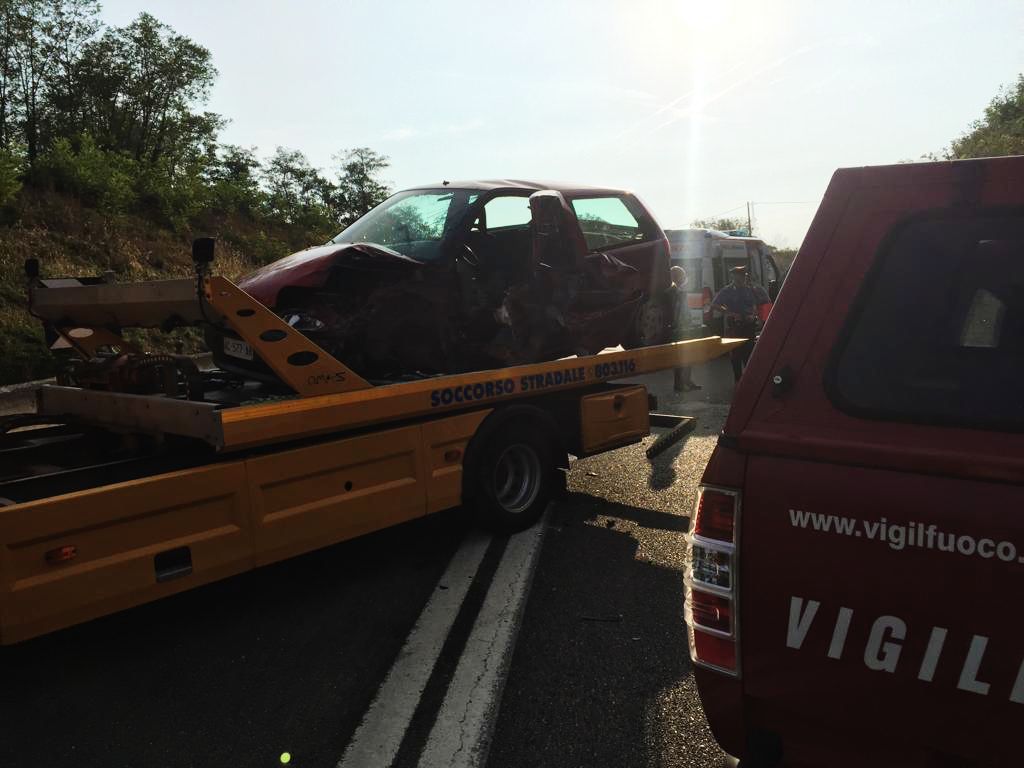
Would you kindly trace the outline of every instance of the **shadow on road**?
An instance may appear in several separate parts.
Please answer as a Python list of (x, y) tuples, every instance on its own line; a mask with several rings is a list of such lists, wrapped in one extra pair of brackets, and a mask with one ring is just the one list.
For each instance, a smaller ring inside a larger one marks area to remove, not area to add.
[(0, 710), (5, 736), (0, 741), (1, 766), (263, 766), (278, 765), (281, 752), (290, 751), (296, 766), (334, 766), (461, 537), (465, 527), (450, 513), (406, 524), (24, 643), (0, 649), (0, 678), (3, 682)]
[[(651, 470), (648, 482), (649, 487), (653, 490), (663, 490), (672, 486), (677, 480), (676, 460), (685, 448), (688, 440), (688, 435), (656, 456), (651, 462)], [(654, 433), (658, 436), (668, 431), (667, 429)]]
[[(686, 517), (609, 502), (574, 492), (559, 506), (553, 516), (504, 693), (501, 713), (488, 764), (505, 768), (547, 766), (625, 767), (664, 764), (664, 744), (674, 741), (661, 732), (667, 722), (660, 717), (660, 700), (668, 689), (678, 689), (691, 671), (683, 613), (682, 570), (659, 566), (637, 556), (640, 535), (663, 536), (662, 532), (683, 533), (689, 523)], [(636, 522), (642, 532), (618, 520)]]

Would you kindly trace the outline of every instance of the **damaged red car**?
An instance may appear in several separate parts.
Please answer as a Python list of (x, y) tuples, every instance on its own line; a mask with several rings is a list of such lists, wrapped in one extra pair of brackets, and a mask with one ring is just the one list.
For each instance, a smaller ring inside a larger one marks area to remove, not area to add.
[[(364, 376), (383, 380), (490, 368), (600, 351), (609, 345), (640, 346), (668, 341), (671, 303), (668, 242), (658, 223), (634, 195), (620, 190), (503, 180), (445, 183), (401, 191), (371, 210), (328, 243), (280, 259), (243, 278), (238, 285), (324, 349)], [(211, 329), (206, 340), (219, 366), (255, 376), (269, 372), (247, 344), (224, 331)]]

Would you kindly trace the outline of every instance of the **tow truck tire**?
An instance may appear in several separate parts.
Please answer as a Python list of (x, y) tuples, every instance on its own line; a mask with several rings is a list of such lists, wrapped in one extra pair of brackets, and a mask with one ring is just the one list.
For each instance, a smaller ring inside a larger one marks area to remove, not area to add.
[(484, 424), (472, 442), (467, 456), (464, 498), (481, 526), (496, 533), (509, 534), (524, 530), (537, 522), (552, 499), (564, 484), (564, 474), (560, 469), (557, 435), (544, 412), (534, 408), (519, 407), (508, 409), (493, 422)]

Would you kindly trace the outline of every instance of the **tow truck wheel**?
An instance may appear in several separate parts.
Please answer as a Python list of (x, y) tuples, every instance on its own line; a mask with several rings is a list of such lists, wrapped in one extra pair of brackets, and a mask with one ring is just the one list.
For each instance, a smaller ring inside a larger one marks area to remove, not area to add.
[(539, 520), (558, 487), (557, 482), (560, 472), (557, 465), (556, 454), (547, 430), (534, 420), (504, 419), (484, 433), (482, 442), (474, 447), (476, 453), (468, 467), (467, 501), (473, 508), (478, 520), (484, 527), (499, 533), (512, 533), (526, 529)]

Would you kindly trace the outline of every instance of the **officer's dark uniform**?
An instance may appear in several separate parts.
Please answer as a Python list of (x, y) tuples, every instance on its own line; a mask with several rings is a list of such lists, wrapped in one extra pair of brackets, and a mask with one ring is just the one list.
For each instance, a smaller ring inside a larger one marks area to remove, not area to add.
[[(752, 352), (759, 325), (757, 313), (758, 298), (753, 289), (741, 281), (739, 285), (731, 284), (719, 291), (711, 303), (716, 307), (725, 307), (724, 333), (727, 338), (747, 338), (747, 342), (731, 351), (730, 356), (735, 381), (739, 381), (743, 370)], [(746, 267), (739, 266), (730, 270), (733, 276), (741, 278), (746, 274)]]

